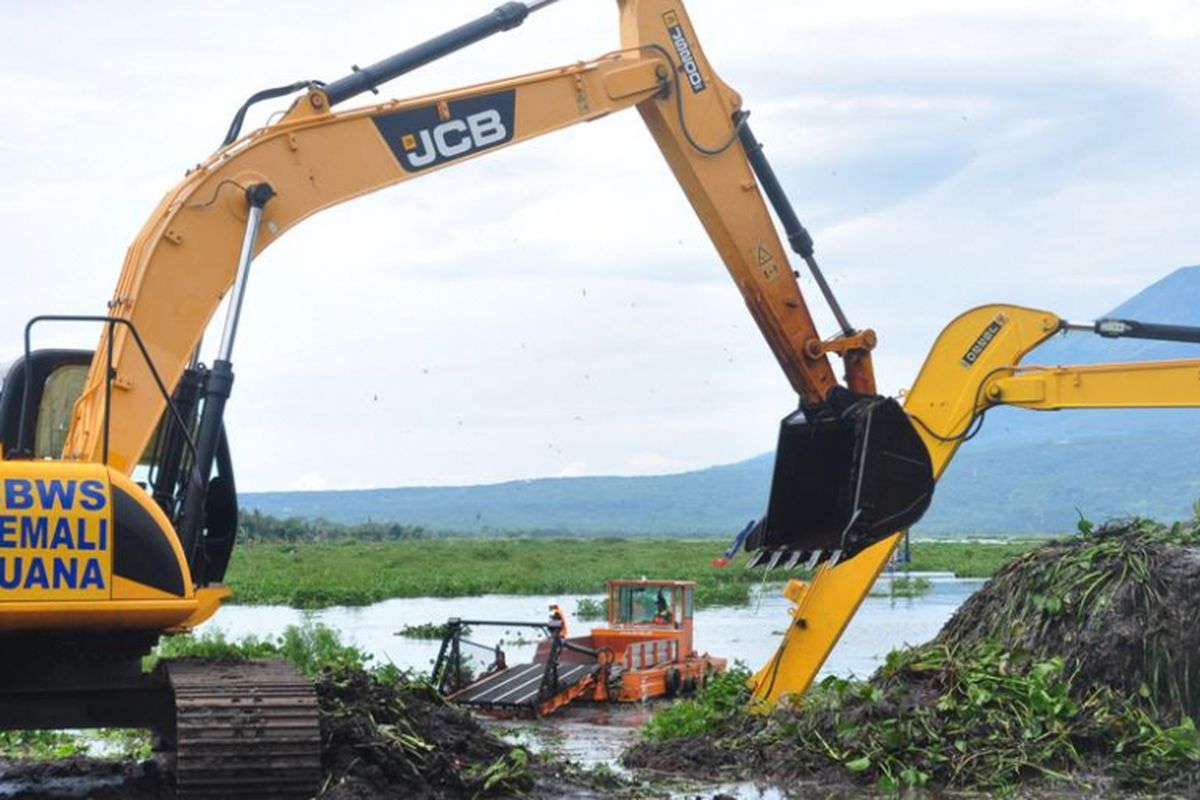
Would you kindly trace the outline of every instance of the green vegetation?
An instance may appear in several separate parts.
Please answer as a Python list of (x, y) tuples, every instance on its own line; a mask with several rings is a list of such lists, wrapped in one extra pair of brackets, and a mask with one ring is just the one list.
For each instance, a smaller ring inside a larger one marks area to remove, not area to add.
[(886, 580), (886, 587), (882, 588), (878, 587), (869, 594), (873, 597), (908, 598), (921, 597), (928, 593), (932, 587), (932, 582), (926, 577), (896, 576)]
[(748, 681), (752, 673), (742, 662), (736, 662), (733, 667), (711, 678), (693, 697), (677, 701), (654, 715), (641, 730), (642, 736), (651, 741), (663, 741), (692, 737), (714, 730), (731, 719), (743, 713), (750, 698)]
[(165, 638), (149, 659), (194, 657), (205, 658), (246, 659), (270, 657), (282, 658), (294, 664), (306, 675), (315, 676), (323, 669), (344, 668), (362, 668), (371, 660), (371, 656), (355, 646), (343, 643), (335, 630), (319, 623), (287, 627), (280, 636), (263, 638), (249, 636), (236, 641), (229, 641), (220, 629), (209, 629), (198, 635), (192, 634)]
[(913, 541), (912, 546), (912, 561), (907, 565), (907, 569), (914, 572), (948, 572), (960, 577), (989, 578), (1006, 562), (1016, 556), (1029, 551), (1045, 541), (1044, 539), (1008, 539), (1001, 541)]
[(785, 781), (840, 772), (848, 779), (896, 792), (915, 787), (1007, 793), (1026, 780), (1074, 783), (1077, 789), (1098, 777), (1137, 792), (1177, 791), (1189, 797), (1200, 787), (1200, 734), (1194, 722), (1200, 711), (1200, 558), (1200, 519), (1168, 526), (1137, 519), (1097, 527), (1081, 518), (1079, 536), (1047, 543), (1010, 561), (957, 611), (933, 642), (894, 652), (870, 680), (827, 679), (798, 698), (787, 698), (769, 713), (753, 714), (736, 702), (727, 707), (703, 702), (680, 703), (655, 716), (644, 730), (644, 741), (625, 756), (627, 765), (729, 777), (725, 770), (744, 770), (748, 754), (769, 773), (753, 777)]
[(598, 601), (590, 598), (581, 598), (577, 603), (575, 611), (575, 616), (580, 620), (588, 621), (593, 620), (607, 620), (608, 616), (609, 606), (608, 597)]
[[(441, 640), (450, 634), (451, 625), (447, 622), (439, 623), (431, 622), (404, 626), (396, 635), (407, 638), (426, 640)], [(462, 635), (469, 635), (471, 631), (470, 626), (461, 626)]]
[(90, 732), (95, 743), (89, 747), (89, 755), (118, 760), (133, 760), (142, 761), (152, 757), (152, 739), (147, 731), (136, 729), (108, 728)]
[[(1114, 770), (1126, 784), (1150, 789), (1171, 774), (1185, 774), (1200, 764), (1200, 739), (1189, 717), (1165, 725), (1148, 707), (1129, 700), (1105, 686), (1076, 686), (1061, 657), (1042, 660), (1012, 654), (995, 644), (959, 651), (937, 643), (892, 654), (878, 676), (870, 682), (828, 678), (785, 713), (754, 733), (753, 740), (790, 739), (814, 743), (796, 754), (796, 766), (816, 771), (832, 763), (842, 765), (850, 773), (873, 777), (883, 789), (936, 784), (1003, 789), (1032, 774), (1063, 779), (1066, 774), (1086, 767), (1099, 742), (1115, 756)], [(923, 702), (915, 686), (930, 693)]]
[(286, 542), (340, 540), (377, 541), (392, 541), (418, 539), (426, 535), (425, 530), (419, 526), (371, 522), (352, 524), (339, 523), (320, 518), (293, 517), (279, 518), (255, 510), (240, 513), (239, 522), (239, 534), (246, 541), (263, 541)]
[(13, 759), (48, 760), (88, 754), (89, 750), (88, 743), (83, 737), (62, 731), (39, 731), (0, 731), (0, 756)]
[[(593, 594), (604, 590), (604, 580), (641, 577), (696, 580), (698, 606), (746, 604), (750, 589), (763, 581), (763, 571), (741, 569), (741, 558), (724, 570), (710, 563), (721, 547), (714, 541), (623, 539), (496, 539), (430, 538), (378, 542), (347, 540), (290, 544), (252, 542), (235, 550), (227, 582), (235, 589), (235, 602), (252, 604), (282, 604), (300, 608), (365, 605), (390, 598), (478, 596), (484, 594)], [(917, 542), (912, 543), (912, 571), (950, 571), (964, 577), (984, 577), (993, 573), (1005, 560), (1034, 546), (1036, 542)]]
[(100, 729), (80, 733), (65, 731), (0, 731), (0, 757), (24, 760), (53, 760), (81, 756), (88, 756), (118, 760), (131, 759), (141, 760), (151, 757), (151, 738), (148, 732), (134, 729)]

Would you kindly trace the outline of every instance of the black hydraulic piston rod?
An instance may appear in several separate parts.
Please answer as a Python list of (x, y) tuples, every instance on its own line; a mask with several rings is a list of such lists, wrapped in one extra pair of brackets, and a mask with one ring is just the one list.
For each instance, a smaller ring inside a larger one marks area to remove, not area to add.
[(206, 377), (203, 389), (203, 408), (200, 414), (194, 459), (178, 522), (181, 543), (194, 578), (205, 574), (200, 561), (203, 557), (202, 534), (205, 525), (204, 514), (211, 472), (221, 447), (224, 411), (233, 386), (232, 351), (241, 315), (249, 273), (255, 251), (259, 228), (266, 204), (276, 195), (274, 190), (268, 183), (257, 183), (246, 188), (247, 222), (223, 331), (216, 359)]
[(844, 334), (848, 336), (855, 332), (832, 291), (815, 259), (813, 239), (800, 221), (766, 156), (761, 145), (753, 134), (743, 114), (737, 120), (739, 138), (751, 166), (763, 190), (783, 225), (790, 244), (795, 253), (805, 261)]
[(378, 86), (399, 76), (500, 32), (508, 31), (521, 25), (529, 14), (557, 1), (553, 0), (530, 0), (530, 2), (507, 2), (488, 14), (411, 48), (364, 68), (356, 68), (351, 74), (325, 85), (324, 90), (331, 107), (367, 91), (376, 91)]
[(1200, 343), (1200, 327), (1141, 322), (1141, 321), (1107, 318), (1085, 323), (1064, 322), (1062, 326), (1064, 330), (1091, 331), (1105, 338), (1131, 338), (1135, 339), (1192, 343)]

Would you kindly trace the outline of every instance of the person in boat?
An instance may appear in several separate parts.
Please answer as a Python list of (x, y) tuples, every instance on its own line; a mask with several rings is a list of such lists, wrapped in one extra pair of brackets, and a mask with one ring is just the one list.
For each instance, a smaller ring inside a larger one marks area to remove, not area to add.
[(656, 610), (654, 620), (655, 624), (670, 624), (672, 620), (672, 613), (663, 589), (659, 587), (656, 600)]
[(565, 616), (560, 607), (556, 603), (549, 606), (550, 612), (549, 627), (553, 636), (566, 638), (567, 634), (567, 626)]
[(494, 659), (485, 672), (485, 674), (492, 674), (507, 669), (506, 656), (505, 652), (498, 643), (494, 649)]

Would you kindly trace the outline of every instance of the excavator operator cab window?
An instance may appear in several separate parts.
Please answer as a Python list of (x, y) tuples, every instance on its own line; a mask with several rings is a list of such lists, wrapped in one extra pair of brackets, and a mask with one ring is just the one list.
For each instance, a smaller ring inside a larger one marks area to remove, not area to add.
[(618, 591), (619, 623), (628, 624), (665, 625), (675, 623), (675, 588), (670, 586), (621, 586)]
[[(6, 458), (18, 454), (40, 459), (61, 457), (76, 402), (83, 388), (92, 358), (91, 351), (47, 349), (31, 351), (28, 361), (19, 357), (4, 371), (0, 399), (0, 441)], [(29, 392), (25, 392), (27, 377), (30, 383)], [(23, 429), (24, 442), (18, 442)]]
[(52, 371), (44, 383), (41, 400), (38, 407), (34, 441), (34, 458), (60, 458), (69, 429), (75, 403), (81, 394), (90, 366), (66, 364)]

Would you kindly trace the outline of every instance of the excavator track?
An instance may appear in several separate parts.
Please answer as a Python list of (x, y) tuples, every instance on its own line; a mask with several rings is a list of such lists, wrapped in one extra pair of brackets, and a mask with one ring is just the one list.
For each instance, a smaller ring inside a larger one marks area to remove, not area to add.
[(198, 660), (179, 660), (163, 665), (174, 695), (176, 715), (174, 736), (177, 795), (182, 800), (200, 800), (210, 798), (268, 798), (272, 800), (298, 800), (316, 795), (321, 773), (320, 731), (315, 690), (312, 683), (291, 666), (279, 661), (221, 662)]

